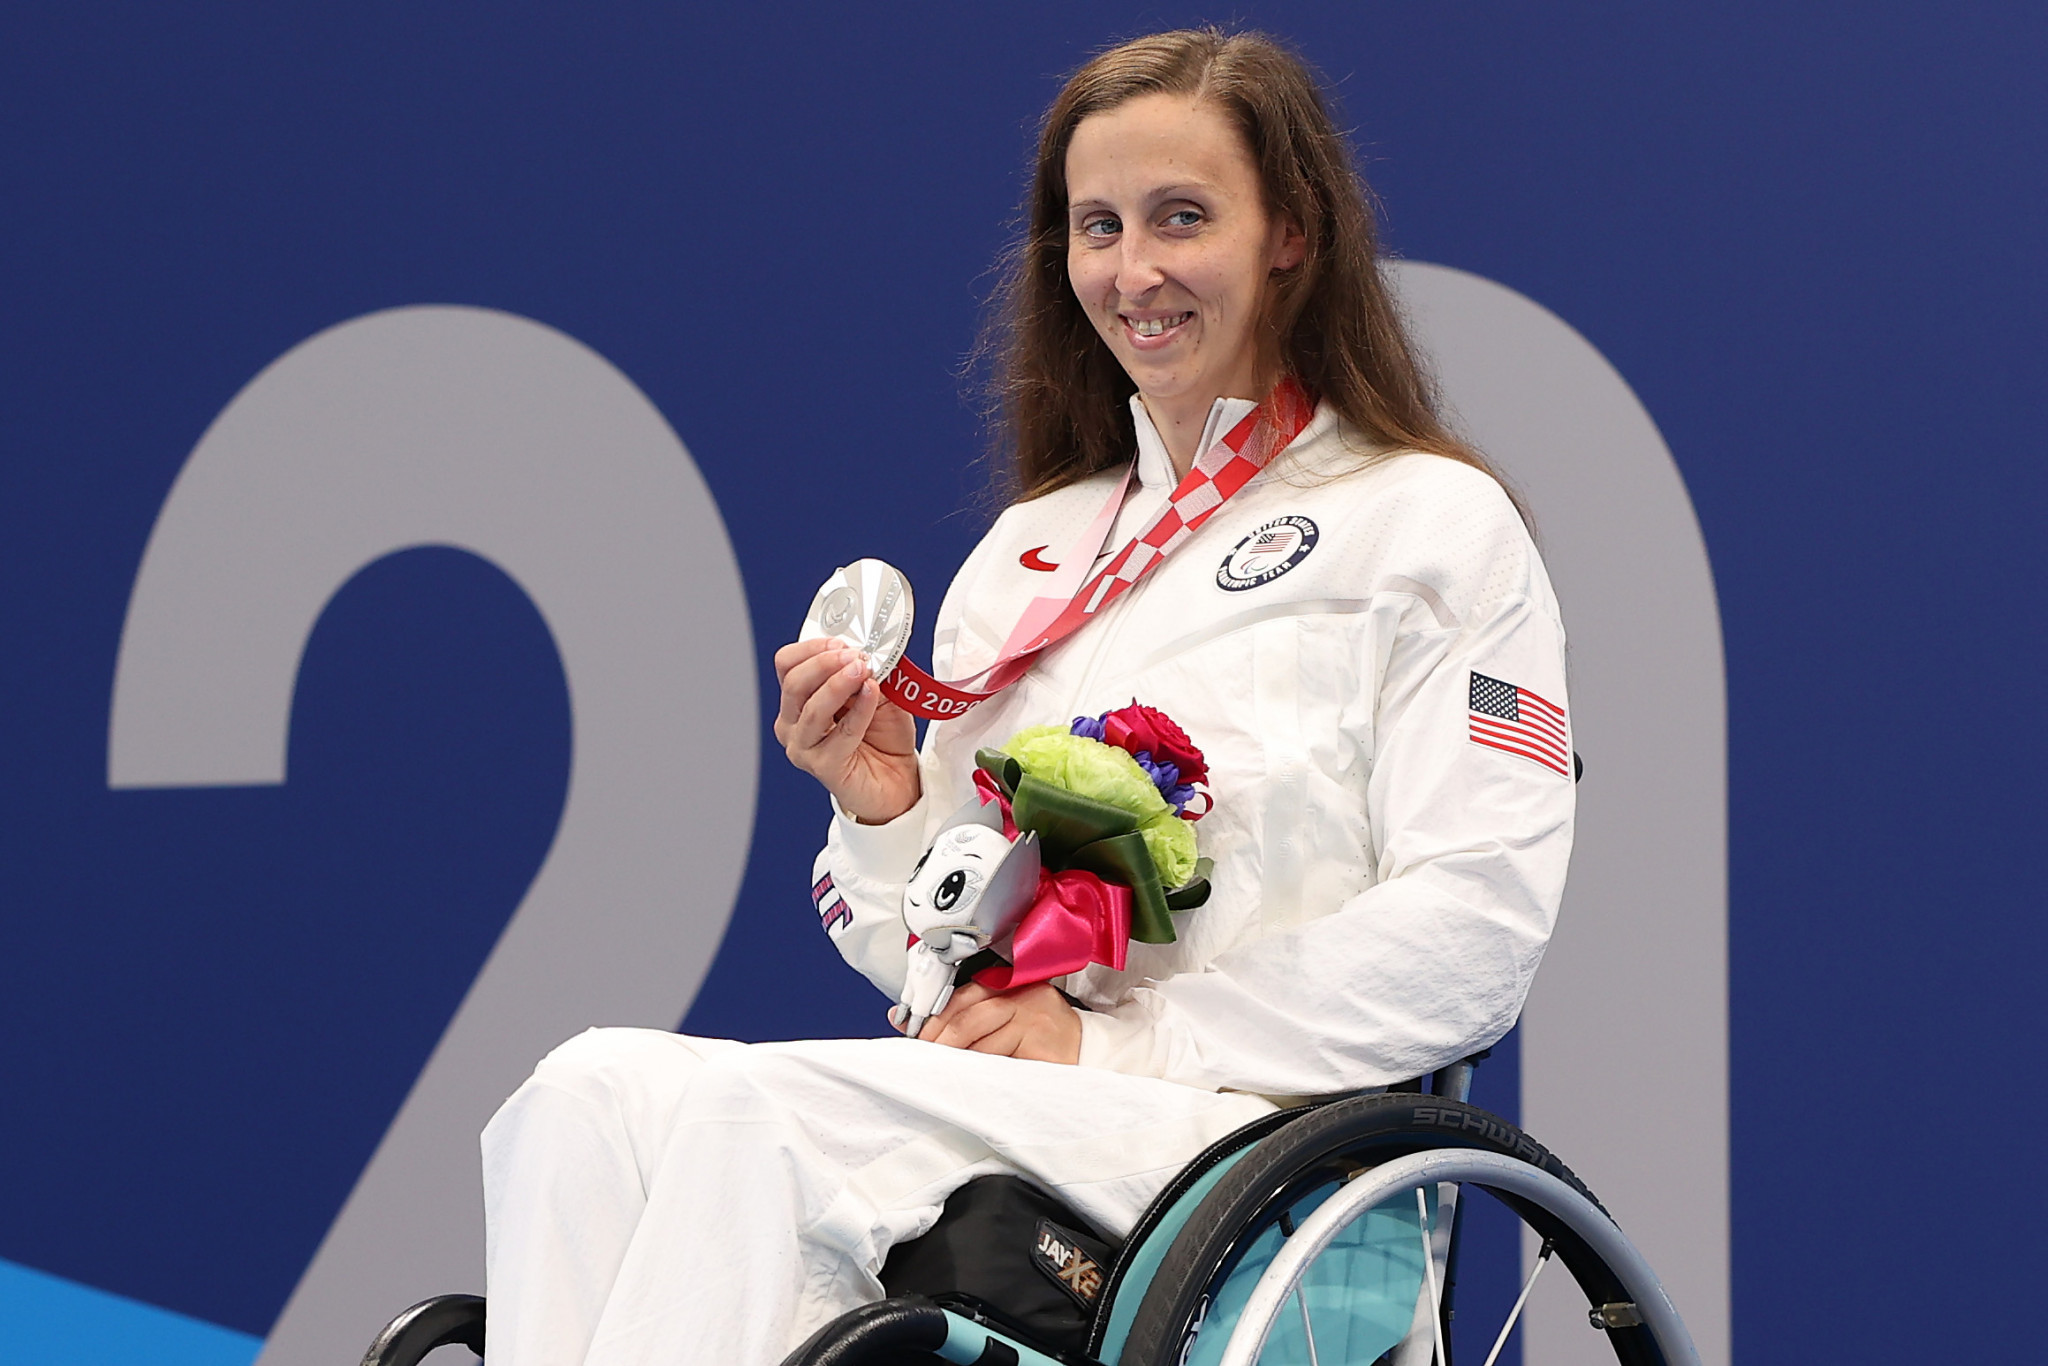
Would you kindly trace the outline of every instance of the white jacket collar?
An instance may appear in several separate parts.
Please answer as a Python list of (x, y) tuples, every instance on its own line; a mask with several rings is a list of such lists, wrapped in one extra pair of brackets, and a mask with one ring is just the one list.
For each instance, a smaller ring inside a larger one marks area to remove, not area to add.
[[(1138, 449), (1137, 475), (1142, 487), (1172, 489), (1178, 482), (1171, 458), (1139, 395), (1133, 393), (1129, 401), (1134, 420)], [(1257, 407), (1256, 401), (1242, 398), (1219, 398), (1214, 402), (1196, 449), (1198, 453), (1207, 451), (1218, 439)]]

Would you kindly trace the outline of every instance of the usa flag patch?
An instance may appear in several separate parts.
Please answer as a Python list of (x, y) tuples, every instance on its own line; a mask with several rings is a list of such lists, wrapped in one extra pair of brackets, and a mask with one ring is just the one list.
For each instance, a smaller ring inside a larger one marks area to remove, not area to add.
[(1470, 676), (1468, 732), (1471, 742), (1530, 759), (1566, 776), (1572, 775), (1567, 716), (1563, 709), (1527, 689), (1474, 671)]

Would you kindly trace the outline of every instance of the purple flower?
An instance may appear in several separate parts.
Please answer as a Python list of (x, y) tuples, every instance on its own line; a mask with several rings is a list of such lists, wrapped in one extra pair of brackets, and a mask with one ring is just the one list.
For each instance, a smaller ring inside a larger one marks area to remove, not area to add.
[(1155, 762), (1150, 750), (1137, 752), (1133, 757), (1140, 767), (1162, 792), (1178, 783), (1179, 775), (1177, 767), (1169, 762)]
[(1153, 782), (1163, 798), (1179, 812), (1192, 797), (1194, 790), (1193, 785), (1181, 783), (1178, 766), (1171, 762), (1155, 762), (1151, 750), (1137, 752), (1132, 756)]
[[(1172, 761), (1155, 762), (1152, 750), (1132, 751), (1132, 756), (1166, 801), (1180, 814), (1195, 793), (1194, 785), (1181, 782), (1181, 769)], [(1108, 715), (1095, 717), (1074, 717), (1070, 726), (1070, 734), (1110, 744), (1106, 734)]]

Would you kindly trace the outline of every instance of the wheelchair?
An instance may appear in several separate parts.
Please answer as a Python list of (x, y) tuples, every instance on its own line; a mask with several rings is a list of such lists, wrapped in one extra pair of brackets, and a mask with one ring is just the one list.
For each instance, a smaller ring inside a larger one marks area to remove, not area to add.
[[(1459, 1236), (1469, 1191), (1485, 1191), (1535, 1233), (1541, 1247), (1517, 1298), (1503, 1311), (1482, 1366), (1495, 1366), (1544, 1268), (1561, 1260), (1587, 1299), (1589, 1320), (1623, 1366), (1698, 1366), (1699, 1357), (1681, 1319), (1654, 1273), (1587, 1187), (1558, 1158), (1512, 1124), (1468, 1102), (1479, 1054), (1404, 1086), (1275, 1111), (1220, 1139), (1185, 1167), (1152, 1203), (1119, 1250), (1098, 1293), (1082, 1350), (1038, 1340), (999, 1306), (963, 1293), (901, 1294), (862, 1306), (827, 1324), (786, 1358), (782, 1366), (1203, 1366), (1450, 1366)], [(404, 1311), (374, 1341), (362, 1366), (414, 1366), (432, 1350), (460, 1344), (484, 1356), (484, 1299), (463, 1295), (436, 1297)]]

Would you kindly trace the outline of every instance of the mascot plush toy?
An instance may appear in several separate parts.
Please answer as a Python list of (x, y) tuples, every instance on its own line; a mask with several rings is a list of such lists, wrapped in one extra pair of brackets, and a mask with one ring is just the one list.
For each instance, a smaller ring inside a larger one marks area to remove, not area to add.
[(1038, 837), (1026, 831), (1013, 840), (1005, 834), (1000, 808), (977, 801), (964, 808), (943, 827), (913, 872), (904, 893), (903, 916), (911, 935), (906, 981), (892, 1018), (913, 1038), (931, 1016), (943, 1010), (954, 990), (957, 970), (968, 958), (1009, 937), (1036, 898), (1041, 868)]

